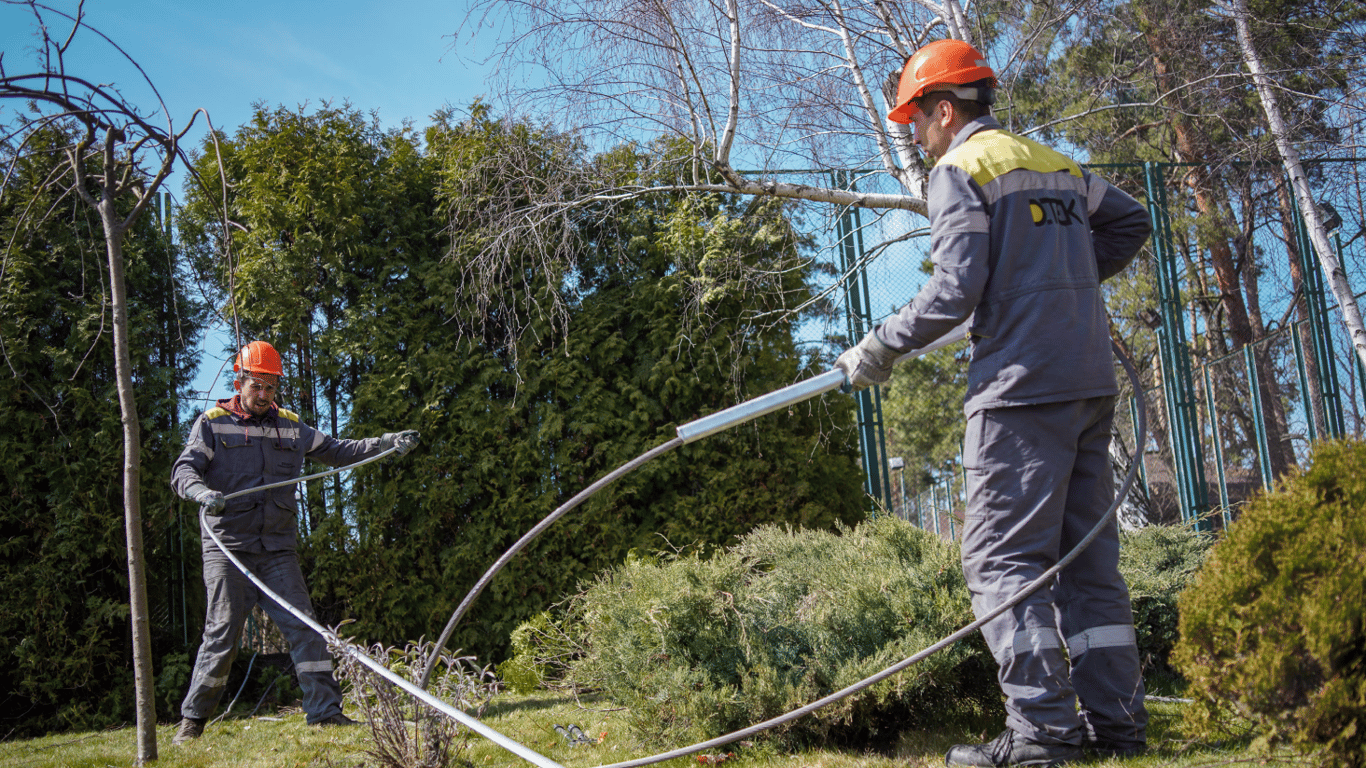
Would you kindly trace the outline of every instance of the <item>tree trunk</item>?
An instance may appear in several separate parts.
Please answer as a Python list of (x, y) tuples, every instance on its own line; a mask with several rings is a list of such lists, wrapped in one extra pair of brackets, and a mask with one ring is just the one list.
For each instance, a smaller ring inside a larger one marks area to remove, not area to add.
[(133, 391), (131, 356), (129, 343), (128, 310), (122, 249), (124, 226), (118, 219), (111, 185), (106, 185), (98, 206), (106, 241), (110, 278), (115, 366), (124, 442), (123, 495), (126, 536), (137, 725), (137, 765), (157, 760), (155, 682), (153, 672), (140, 505), (140, 426)]
[(1250, 72), (1277, 148), (1290, 179), (1295, 198), (1306, 224), (1312, 243), (1327, 276), (1330, 287), (1337, 301), (1355, 351), (1362, 364), (1366, 366), (1366, 330), (1359, 307), (1348, 283), (1343, 265), (1328, 240), (1323, 221), (1313, 200), (1308, 180), (1290, 136), (1271, 80), (1267, 75), (1253, 43), (1249, 21), (1249, 12), (1246, 0), (1231, 0), (1231, 7), (1245, 64)]
[[(1220, 303), (1228, 329), (1229, 339), (1234, 349), (1242, 348), (1262, 338), (1265, 329), (1259, 323), (1254, 326), (1243, 291), (1243, 283), (1235, 254), (1223, 232), (1229, 231), (1231, 214), (1206, 168), (1205, 159), (1208, 153), (1195, 128), (1181, 114), (1185, 111), (1179, 94), (1172, 98), (1178, 109), (1171, 121), (1179, 160), (1196, 164), (1188, 174), (1186, 183), (1200, 215), (1214, 224), (1207, 245)], [(1262, 408), (1268, 458), (1273, 478), (1282, 476), (1294, 463), (1293, 454), (1287, 447), (1287, 429), (1283, 409), (1280, 404), (1280, 390), (1267, 349), (1255, 349), (1253, 357), (1260, 383), (1256, 397)], [(1167, 62), (1166, 43), (1160, 34), (1150, 34), (1147, 41), (1154, 52), (1154, 68), (1159, 84), (1169, 88), (1174, 80)]]

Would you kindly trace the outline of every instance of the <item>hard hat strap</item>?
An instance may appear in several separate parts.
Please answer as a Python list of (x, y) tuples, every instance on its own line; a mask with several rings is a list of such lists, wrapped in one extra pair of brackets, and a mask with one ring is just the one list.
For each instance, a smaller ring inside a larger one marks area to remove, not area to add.
[(929, 96), (933, 93), (948, 92), (960, 99), (990, 105), (995, 103), (995, 88), (948, 87), (935, 87), (924, 95)]

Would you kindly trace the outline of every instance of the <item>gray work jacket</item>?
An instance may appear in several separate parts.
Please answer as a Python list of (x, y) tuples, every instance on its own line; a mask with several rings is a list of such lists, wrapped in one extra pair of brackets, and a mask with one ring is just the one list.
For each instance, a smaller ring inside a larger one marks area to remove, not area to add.
[(970, 317), (971, 353), (964, 409), (967, 416), (985, 408), (1064, 401), (1116, 394), (1108, 321), (1099, 283), (1127, 267), (1152, 232), (1151, 219), (1142, 204), (1064, 155), (1031, 140), (1004, 131), (994, 117), (986, 116), (962, 128), (929, 175), (928, 198), (933, 274), (911, 302), (875, 330), (881, 340), (894, 350), (911, 351), (934, 341)]
[[(220, 400), (217, 406), (200, 415), (191, 428), (185, 447), (172, 468), (171, 487), (181, 498), (192, 499), (206, 487), (227, 494), (300, 476), (305, 457), (333, 466), (343, 466), (383, 452), (379, 437), (357, 440), (338, 440), (302, 422), (295, 413), (280, 407), (263, 416), (244, 417), (230, 409), (233, 400)], [(297, 519), (296, 484), (230, 499), (221, 514), (206, 516), (210, 526), (230, 550), (256, 553), (297, 548)], [(217, 548), (205, 534), (201, 541), (206, 550)]]

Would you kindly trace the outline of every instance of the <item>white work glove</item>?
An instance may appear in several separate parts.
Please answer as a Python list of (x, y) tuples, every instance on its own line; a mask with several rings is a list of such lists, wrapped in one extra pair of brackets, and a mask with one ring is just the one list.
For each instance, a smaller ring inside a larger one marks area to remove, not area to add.
[(192, 499), (196, 502), (207, 508), (206, 513), (210, 515), (218, 515), (222, 513), (225, 507), (226, 502), (222, 493), (217, 490), (206, 489), (196, 494)]
[(416, 444), (420, 434), (415, 430), (406, 430), (395, 433), (386, 433), (381, 438), (381, 445), (386, 450), (392, 447), (397, 447), (396, 455), (402, 456), (409, 452)]
[(836, 367), (845, 373), (847, 383), (853, 391), (858, 391), (870, 386), (883, 384), (888, 381), (895, 361), (902, 353), (890, 348), (877, 337), (875, 332), (870, 331), (859, 343), (843, 352), (836, 360)]

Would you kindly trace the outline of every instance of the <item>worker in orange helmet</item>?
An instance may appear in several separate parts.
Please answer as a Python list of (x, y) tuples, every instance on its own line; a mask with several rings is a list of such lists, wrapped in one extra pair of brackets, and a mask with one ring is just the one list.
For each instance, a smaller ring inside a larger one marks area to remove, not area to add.
[[(220, 400), (194, 422), (184, 449), (173, 466), (171, 484), (178, 496), (201, 503), (208, 527), (267, 586), (309, 617), (315, 615), (298, 561), (295, 488), (290, 485), (224, 500), (226, 494), (299, 477), (305, 457), (336, 467), (351, 464), (395, 447), (401, 456), (413, 448), (419, 435), (411, 430), (360, 440), (339, 440), (302, 422), (299, 416), (275, 403), (283, 370), (279, 353), (266, 341), (254, 341), (241, 348), (234, 365), (236, 396)], [(291, 613), (265, 598), (204, 532), (202, 536), (203, 574), (207, 596), (205, 627), (173, 746), (199, 737), (222, 696), (244, 623), (253, 607), (259, 603), (287, 639), (302, 693), (307, 723), (320, 726), (356, 724), (342, 712), (342, 696), (325, 640)]]
[[(1129, 265), (1151, 233), (1151, 219), (1140, 202), (1048, 147), (1004, 130), (991, 112), (998, 80), (980, 51), (961, 40), (941, 40), (925, 46), (905, 61), (889, 120), (914, 126), (914, 143), (937, 161), (929, 173), (927, 202), (933, 275), (906, 306), (836, 360), (855, 389), (885, 383), (898, 356), (929, 344), (969, 319), (971, 350), (964, 410), (967, 420), (963, 456), (968, 491), (960, 558), (978, 617), (1002, 605), (1064, 557), (1107, 513), (1115, 492), (1108, 450), (1117, 392), (1101, 282)], [(950, 766), (1054, 765), (1081, 757), (1083, 745), (1106, 755), (1133, 755), (1145, 750), (1147, 717), (1129, 592), (1118, 570), (1119, 536), (1114, 521), (1054, 581), (981, 628), (997, 663), (1007, 711), (1007, 729), (991, 743), (953, 746), (945, 758)]]

